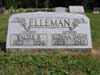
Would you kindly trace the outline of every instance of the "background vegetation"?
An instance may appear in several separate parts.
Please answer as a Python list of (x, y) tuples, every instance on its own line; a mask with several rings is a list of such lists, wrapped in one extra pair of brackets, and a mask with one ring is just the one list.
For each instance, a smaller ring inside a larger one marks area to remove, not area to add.
[(0, 6), (3, 7), (8, 8), (9, 10), (10, 7), (17, 8), (38, 8), (51, 7), (49, 8), (60, 6), (68, 7), (70, 5), (82, 5), (86, 8), (89, 9), (93, 9), (93, 7), (100, 7), (100, 1), (98, 0), (0, 0)]

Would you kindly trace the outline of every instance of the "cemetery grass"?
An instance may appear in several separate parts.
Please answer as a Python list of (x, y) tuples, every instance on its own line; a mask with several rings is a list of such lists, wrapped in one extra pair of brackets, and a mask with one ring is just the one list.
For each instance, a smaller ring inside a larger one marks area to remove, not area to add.
[(8, 14), (4, 15), (0, 15), (0, 44), (2, 42), (6, 42), (6, 39), (8, 27), (8, 22), (10, 15), (11, 14)]
[(100, 50), (100, 14), (87, 13), (88, 18), (89, 17), (91, 25), (90, 23), (91, 26), (91, 28), (92, 40), (93, 48), (99, 50)]
[[(0, 75), (100, 75), (100, 55), (96, 55), (86, 54), (85, 53), (81, 54), (67, 54), (64, 52), (60, 51), (60, 52), (55, 50), (53, 53), (35, 53), (15, 53), (7, 52), (9, 53), (0, 52)], [(87, 13), (87, 15), (90, 19), (91, 23), (91, 28), (93, 44), (93, 49), (98, 50), (100, 49), (100, 14), (97, 14)], [(5, 14), (7, 15), (0, 15), (0, 43), (2, 42), (6, 42), (7, 29), (8, 25), (8, 19), (10, 16), (10, 14)]]
[(96, 57), (86, 54), (85, 55), (83, 54), (72, 55), (64, 54), (56, 52), (51, 54), (47, 53), (49, 54), (45, 54), (37, 53), (39, 54), (25, 53), (0, 53), (0, 75), (100, 75), (100, 59), (97, 55)]

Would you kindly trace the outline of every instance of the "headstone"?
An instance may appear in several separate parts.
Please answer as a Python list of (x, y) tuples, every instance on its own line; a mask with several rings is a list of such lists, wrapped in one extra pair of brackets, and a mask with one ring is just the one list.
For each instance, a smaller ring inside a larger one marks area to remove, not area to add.
[(0, 14), (3, 14), (5, 12), (5, 8), (0, 8)]
[(30, 13), (16, 14), (11, 16), (9, 20), (8, 29), (7, 41), (6, 48), (9, 49), (18, 49), (22, 48), (31, 49), (49, 49), (47, 48), (53, 49), (57, 49), (62, 48), (66, 49), (83, 48), (81, 49), (88, 48), (92, 48), (91, 41), (90, 23), (88, 17), (85, 16), (80, 14), (65, 13), (47, 12), (33, 12), (35, 13)]
[(13, 7), (12, 6), (9, 10), (10, 13), (13, 14), (15, 13), (15, 11)]
[(85, 11), (83, 6), (69, 6), (69, 9), (70, 13), (76, 13), (85, 14)]
[(100, 12), (100, 8), (96, 7), (95, 7), (93, 11), (94, 14), (99, 14)]
[(56, 7), (55, 10), (55, 12), (66, 12), (66, 8), (64, 7)]
[(4, 14), (9, 14), (9, 11), (7, 10), (5, 10)]

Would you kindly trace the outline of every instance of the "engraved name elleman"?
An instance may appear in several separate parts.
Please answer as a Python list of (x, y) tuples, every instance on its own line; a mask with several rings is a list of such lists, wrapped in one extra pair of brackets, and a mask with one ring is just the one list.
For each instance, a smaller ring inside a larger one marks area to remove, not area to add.
[[(88, 44), (87, 34), (83, 33), (77, 33), (77, 31), (75, 31), (75, 28), (79, 27), (80, 24), (86, 24), (87, 22), (82, 18), (70, 18), (56, 17), (58, 18), (47, 17), (43, 18), (45, 17), (40, 18), (42, 17), (30, 18), (17, 18), (19, 17), (15, 18), (11, 21), (11, 23), (15, 23), (19, 25), (20, 27), (24, 29), (25, 30), (18, 34), (11, 34), (10, 36), (11, 38), (10, 45), (15, 46), (87, 46)], [(31, 29), (35, 29), (35, 28), (39, 29), (40, 28), (45, 29), (46, 27), (48, 31), (49, 29), (53, 28), (51, 29), (60, 28), (67, 28), (68, 30), (68, 31), (63, 30), (59, 33), (45, 33), (47, 32), (43, 33), (39, 33), (36, 31)], [(51, 40), (51, 44), (48, 44), (48, 40)]]
[(68, 18), (64, 18), (58, 17), (54, 19), (50, 17), (45, 18), (41, 17), (43, 18), (26, 18), (28, 19), (22, 18), (16, 18), (11, 22), (14, 23), (19, 23), (21, 27), (22, 26), (27, 32), (30, 28), (69, 28), (69, 30), (73, 30), (77, 27), (78, 27), (79, 24), (86, 24), (87, 22), (82, 18), (77, 18), (79, 19), (75, 18), (77, 19)]

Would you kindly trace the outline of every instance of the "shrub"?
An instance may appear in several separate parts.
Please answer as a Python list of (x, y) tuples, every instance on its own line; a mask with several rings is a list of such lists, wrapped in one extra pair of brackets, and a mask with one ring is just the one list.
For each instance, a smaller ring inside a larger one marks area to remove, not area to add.
[(20, 13), (24, 12), (24, 10), (25, 9), (21, 8), (19, 10)]
[(33, 9), (26, 9), (26, 12), (33, 12)]

